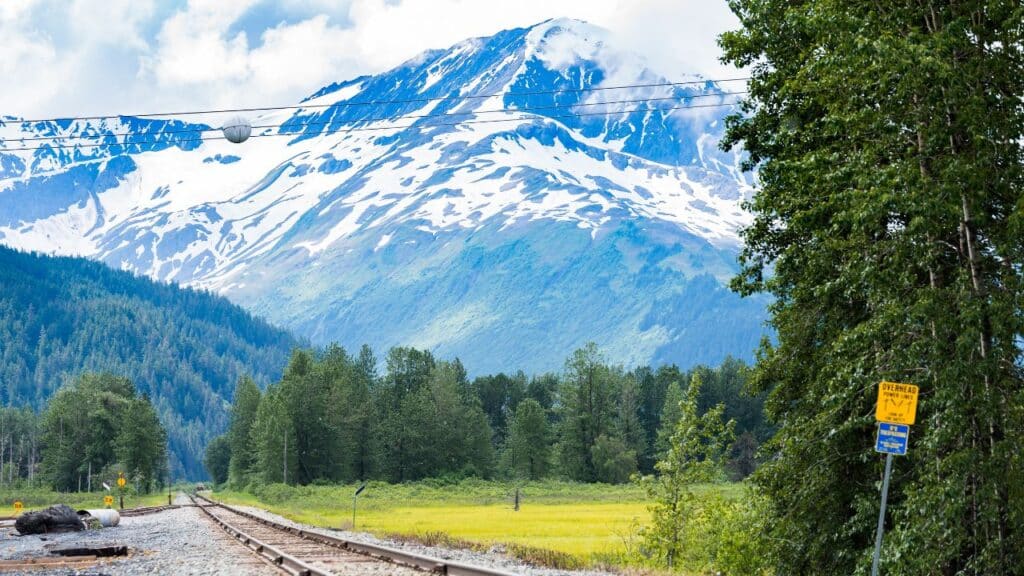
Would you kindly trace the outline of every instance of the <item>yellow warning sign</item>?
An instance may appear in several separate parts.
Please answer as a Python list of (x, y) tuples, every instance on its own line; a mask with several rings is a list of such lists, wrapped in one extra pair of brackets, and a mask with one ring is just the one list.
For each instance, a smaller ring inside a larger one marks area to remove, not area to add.
[(113, 506), (112, 505), (114, 501), (114, 497), (110, 495), (106, 495), (104, 498), (104, 502), (107, 507)]
[(20, 514), (23, 508), (23, 503), (20, 501), (15, 501), (13, 505), (14, 507), (15, 515)]
[(915, 423), (919, 389), (917, 385), (884, 381), (879, 385), (876, 412), (876, 420), (882, 422), (911, 425)]
[(123, 488), (126, 484), (126, 479), (122, 476), (120, 477), (119, 477), (117, 481), (118, 487)]

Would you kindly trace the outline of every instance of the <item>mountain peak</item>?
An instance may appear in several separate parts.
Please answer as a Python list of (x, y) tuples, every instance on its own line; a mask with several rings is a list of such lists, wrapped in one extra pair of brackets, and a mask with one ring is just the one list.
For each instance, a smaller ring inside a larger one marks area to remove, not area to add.
[(557, 18), (542, 22), (530, 27), (524, 39), (525, 54), (527, 58), (535, 56), (554, 67), (563, 67), (579, 60), (593, 59), (605, 45), (610, 34), (607, 30), (580, 20), (568, 18)]
[[(294, 109), (278, 110), (250, 119), (257, 128), (245, 145), (180, 137), (183, 131), (206, 128), (179, 120), (123, 118), (109, 122), (19, 124), (25, 137), (86, 136), (101, 145), (84, 150), (56, 149), (0, 153), (0, 241), (22, 248), (85, 255), (159, 279), (216, 290), (322, 344), (336, 338), (347, 345), (414, 345), (471, 359), (484, 371), (514, 366), (550, 370), (573, 348), (591, 338), (606, 346), (619, 361), (719, 361), (718, 352), (742, 348), (705, 342), (693, 300), (704, 310), (732, 300), (720, 283), (734, 273), (737, 230), (750, 220), (740, 203), (752, 190), (750, 177), (740, 170), (742, 154), (717, 149), (733, 102), (713, 84), (668, 85), (636, 55), (617, 48), (608, 31), (564, 17), (428, 51), (388, 71), (330, 85)], [(745, 312), (736, 322), (745, 337), (760, 338)], [(146, 143), (126, 145), (117, 134), (145, 134)], [(590, 318), (588, 313), (618, 308), (616, 315)]]

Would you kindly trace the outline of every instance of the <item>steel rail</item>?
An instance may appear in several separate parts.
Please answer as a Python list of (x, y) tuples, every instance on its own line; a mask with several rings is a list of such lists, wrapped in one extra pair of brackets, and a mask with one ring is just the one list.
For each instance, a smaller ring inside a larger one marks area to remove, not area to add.
[(246, 534), (228, 522), (209, 511), (207, 507), (218, 507), (218, 503), (198, 497), (212, 503), (208, 506), (197, 504), (200, 509), (224, 530), (247, 547), (275, 566), (294, 576), (332, 576), (331, 573), (320, 570), (274, 547), (260, 541)]
[[(384, 561), (435, 573), (453, 576), (517, 576), (510, 572), (444, 560), (428, 556), (415, 554), (379, 545), (362, 543), (281, 524), (197, 494), (195, 497), (207, 502), (212, 506), (219, 507), (272, 528), (292, 534), (311, 541), (367, 556)], [(200, 505), (206, 513), (212, 515), (204, 506)]]

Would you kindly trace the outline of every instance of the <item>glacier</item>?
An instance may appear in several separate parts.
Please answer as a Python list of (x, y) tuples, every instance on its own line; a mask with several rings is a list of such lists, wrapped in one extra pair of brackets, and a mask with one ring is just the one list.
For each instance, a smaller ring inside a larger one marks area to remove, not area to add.
[(718, 147), (741, 86), (694, 77), (672, 85), (636, 55), (617, 50), (606, 31), (577, 20), (557, 19), (425, 52), (387, 72), (339, 82), (320, 89), (294, 107), (253, 114), (254, 136), (241, 145), (210, 138), (224, 117), (196, 116), (31, 121), (0, 117), (0, 242), (17, 248), (88, 257), (153, 278), (214, 291), (320, 345), (336, 341), (351, 349), (365, 342), (379, 351), (398, 344), (427, 348), (444, 357), (459, 357), (473, 373), (558, 370), (572, 349), (595, 340), (613, 361), (625, 363), (716, 363), (728, 355), (749, 359), (766, 334), (766, 299), (738, 297), (725, 286), (736, 270), (741, 228), (751, 221), (742, 204), (755, 191), (755, 176), (741, 170), (742, 150), (722, 151)]

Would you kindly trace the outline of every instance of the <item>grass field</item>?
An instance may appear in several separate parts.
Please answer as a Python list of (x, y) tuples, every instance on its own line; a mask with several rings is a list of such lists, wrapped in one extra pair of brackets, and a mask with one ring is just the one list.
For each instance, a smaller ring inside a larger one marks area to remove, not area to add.
[[(24, 506), (23, 512), (39, 509), (56, 504), (66, 504), (74, 509), (97, 508), (103, 508), (105, 492), (78, 492), (62, 493), (40, 488), (16, 488), (0, 487), (0, 516), (11, 516), (15, 515), (14, 502), (19, 500)], [(167, 504), (167, 494), (164, 492), (145, 495), (125, 494), (124, 503), (126, 508)], [(116, 491), (114, 508), (118, 505)]]
[[(484, 547), (501, 544), (518, 556), (552, 565), (571, 566), (619, 564), (635, 539), (636, 529), (649, 520), (648, 503), (643, 492), (634, 486), (593, 485), (558, 482), (529, 483), (520, 487), (520, 511), (513, 508), (514, 488), (511, 484), (470, 480), (455, 484), (418, 483), (399, 485), (371, 483), (359, 498), (355, 527), (381, 535), (399, 535), (429, 542)], [(356, 486), (331, 486), (287, 487), (278, 485), (258, 489), (256, 493), (221, 492), (214, 495), (228, 502), (263, 507), (293, 520), (323, 527), (348, 528), (352, 522), (352, 495)], [(741, 492), (737, 484), (700, 487), (734, 496)]]

